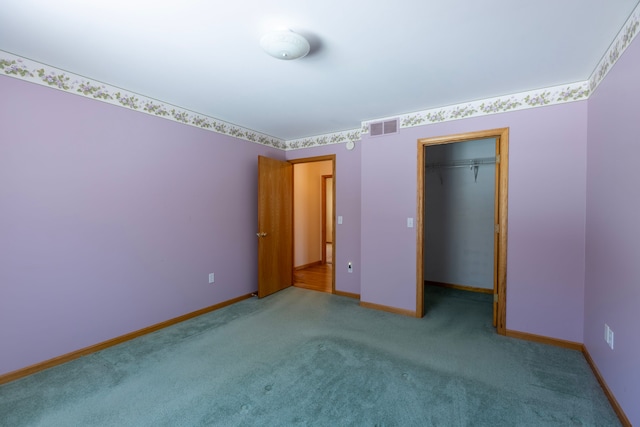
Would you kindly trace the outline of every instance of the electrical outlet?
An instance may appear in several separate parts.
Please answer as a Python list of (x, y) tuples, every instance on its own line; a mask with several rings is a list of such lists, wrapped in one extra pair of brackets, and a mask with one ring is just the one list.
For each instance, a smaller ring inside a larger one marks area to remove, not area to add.
[(210, 284), (214, 283), (215, 277), (214, 278), (214, 273), (209, 273), (209, 282)]

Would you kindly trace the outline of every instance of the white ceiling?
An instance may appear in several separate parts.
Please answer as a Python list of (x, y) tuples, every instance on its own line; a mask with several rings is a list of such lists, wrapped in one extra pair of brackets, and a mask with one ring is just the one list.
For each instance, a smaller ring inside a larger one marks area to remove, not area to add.
[[(172, 1), (156, 0), (3, 0), (0, 9), (0, 49), (14, 54), (285, 140), (359, 128), (362, 121), (587, 80), (635, 7), (639, 0), (542, 0), (525, 2), (509, 0), (401, 0), (376, 2), (364, 0), (271, 0), (222, 1), (190, 0)], [(276, 60), (260, 50), (259, 38), (270, 29), (288, 28), (306, 36), (313, 47), (308, 57), (293, 61)]]

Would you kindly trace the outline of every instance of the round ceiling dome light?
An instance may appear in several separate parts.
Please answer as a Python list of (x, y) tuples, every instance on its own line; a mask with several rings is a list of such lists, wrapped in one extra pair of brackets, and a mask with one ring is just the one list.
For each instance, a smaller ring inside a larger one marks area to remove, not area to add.
[(274, 31), (263, 36), (260, 41), (260, 45), (264, 49), (266, 53), (275, 58), (285, 60), (292, 60), (304, 57), (310, 52), (310, 44), (304, 37), (289, 30), (285, 30), (283, 31)]

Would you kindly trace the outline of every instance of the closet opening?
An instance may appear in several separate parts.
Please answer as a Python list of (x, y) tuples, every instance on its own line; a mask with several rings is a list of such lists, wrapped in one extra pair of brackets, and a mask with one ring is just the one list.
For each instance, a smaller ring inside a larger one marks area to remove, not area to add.
[(461, 297), (493, 302), (492, 322), (498, 333), (506, 334), (506, 238), (508, 163), (508, 129), (492, 130), (433, 138), (426, 138), (418, 140), (418, 210), (416, 231), (417, 235), (417, 316), (422, 317), (437, 289), (448, 288), (447, 292), (457, 292)]

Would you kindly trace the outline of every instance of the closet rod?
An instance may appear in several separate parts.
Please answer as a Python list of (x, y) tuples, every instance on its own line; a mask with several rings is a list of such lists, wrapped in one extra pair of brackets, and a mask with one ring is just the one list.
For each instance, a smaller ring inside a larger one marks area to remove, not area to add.
[(426, 170), (449, 168), (471, 167), (480, 165), (489, 164), (495, 164), (497, 158), (493, 157), (483, 157), (485, 158), (468, 159), (460, 160), (456, 160), (448, 162), (442, 162), (430, 163), (425, 165)]

